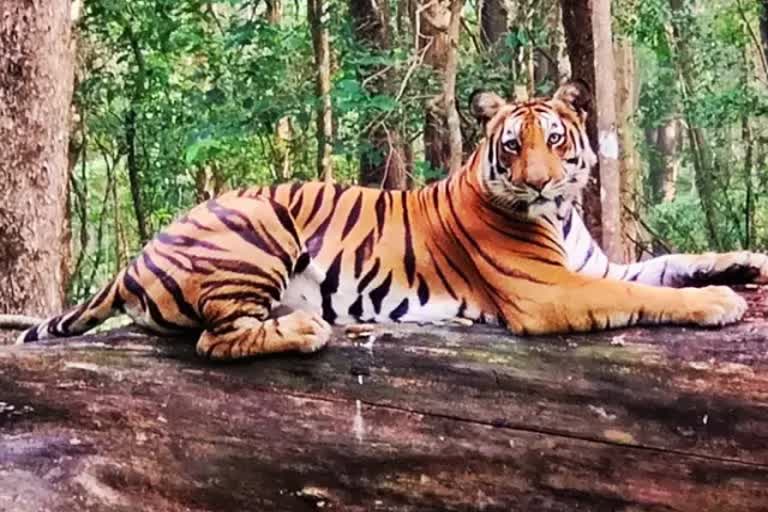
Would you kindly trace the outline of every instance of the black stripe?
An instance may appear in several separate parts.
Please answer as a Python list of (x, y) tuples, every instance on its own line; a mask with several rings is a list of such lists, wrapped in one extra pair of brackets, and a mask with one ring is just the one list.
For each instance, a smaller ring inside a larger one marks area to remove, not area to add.
[(590, 239), (590, 245), (587, 251), (583, 261), (580, 265), (576, 270), (576, 272), (578, 272), (582, 270), (587, 264), (592, 256), (594, 252), (595, 246), (595, 241)]
[(392, 321), (397, 321), (408, 312), (409, 306), (409, 302), (408, 298), (404, 298), (398, 306), (391, 312), (389, 316)]
[(664, 280), (669, 262), (669, 258), (665, 260), (663, 268), (660, 277), (660, 283), (663, 287), (664, 283)]
[(454, 300), (457, 300), (457, 296), (447, 279), (445, 275), (437, 262), (431, 250), (428, 248), (428, 252), (432, 260), (436, 272), (444, 287)]
[(363, 295), (358, 295), (357, 299), (351, 304), (348, 311), (349, 315), (353, 317), (359, 321), (363, 313), (363, 303), (362, 305)]
[(272, 206), (279, 221), (283, 227), (292, 237), (297, 246), (301, 248), (301, 241), (296, 229), (294, 219), (286, 208), (278, 203), (274, 203)]
[(365, 260), (369, 258), (372, 251), (374, 231), (373, 229), (357, 247), (354, 252), (354, 276), (356, 280), (360, 276)]
[(89, 309), (97, 308), (106, 300), (115, 284), (114, 278), (110, 283), (106, 285), (101, 289), (97, 295), (92, 298), (88, 305)]
[(568, 237), (568, 233), (572, 232), (571, 231), (571, 224), (573, 221), (573, 208), (571, 208), (568, 213), (568, 216), (563, 224), (563, 239), (564, 241)]
[[(271, 285), (251, 281), (243, 279), (223, 279), (219, 280), (205, 281), (201, 286), (201, 292), (197, 302), (202, 303), (207, 300), (216, 298), (220, 298), (221, 294), (214, 295), (223, 288), (229, 286), (240, 288), (237, 292), (221, 292), (224, 293), (231, 293), (244, 294), (250, 296), (254, 296), (267, 294), (275, 301), (279, 301), (281, 297), (281, 290)], [(242, 289), (247, 288), (247, 290)]]
[(304, 223), (305, 226), (309, 225), (319, 210), (322, 203), (323, 197), (324, 197), (326, 188), (324, 187), (319, 190), (319, 191), (314, 202), (311, 210), (307, 219)]
[(143, 288), (127, 271), (124, 276), (123, 283), (127, 290), (139, 299), (144, 312), (149, 314), (152, 321), (159, 326), (165, 329), (173, 331), (186, 331), (190, 328), (173, 323), (165, 318), (164, 318), (160, 310), (153, 300), (145, 293)]
[(288, 202), (289, 206), (292, 203), (295, 196), (298, 190), (302, 187), (302, 183), (298, 181), (294, 181), (290, 186), (289, 191)]
[(362, 293), (366, 288), (371, 281), (378, 273), (380, 265), (380, 259), (376, 258), (373, 266), (366, 274), (362, 279), (359, 284), (357, 289), (358, 293)]
[(172, 296), (180, 313), (194, 321), (199, 321), (200, 317), (194, 307), (187, 301), (181, 288), (177, 282), (164, 270), (157, 266), (148, 254), (145, 251), (142, 257), (144, 264), (149, 271), (157, 277), (164, 287)]
[(389, 292), (391, 286), (392, 280), (392, 271), (390, 271), (387, 276), (381, 284), (370, 292), (369, 296), (370, 296), (376, 314), (379, 314), (381, 311), (382, 303), (384, 299)]
[(407, 196), (408, 192), (402, 190), (401, 197), (403, 216), (403, 223), (405, 235), (404, 240), (405, 251), (404, 254), (404, 265), (409, 287), (413, 286), (415, 275), (415, 258), (410, 224), (407, 203)]
[[(48, 325), (48, 333), (56, 335), (67, 335), (69, 332), (72, 324), (83, 317), (83, 316), (89, 309), (86, 304), (80, 304), (73, 310), (50, 321)], [(63, 321), (61, 320), (65, 317), (67, 318)]]
[(470, 290), (474, 289), (473, 285), (466, 275), (466, 271), (461, 269), (458, 265), (456, 265), (440, 246), (436, 246), (445, 260), (451, 268), (455, 274), (459, 276)]
[(178, 247), (197, 248), (202, 248), (217, 251), (225, 250), (219, 246), (210, 242), (203, 240), (199, 238), (182, 235), (176, 235), (162, 232), (156, 235), (155, 240), (165, 245)]
[(343, 242), (346, 237), (358, 221), (362, 205), (363, 192), (360, 192), (351, 210), (347, 219), (344, 227), (342, 233), (341, 241)]
[(180, 260), (174, 256), (165, 253), (158, 248), (154, 246), (154, 253), (164, 258), (172, 265), (179, 270), (186, 272), (197, 272), (206, 275), (213, 273), (213, 269), (197, 269), (190, 265), (187, 265)]
[(283, 288), (286, 284), (285, 275), (278, 273), (279, 283), (275, 277), (261, 268), (241, 260), (231, 260), (200, 256), (188, 255), (191, 261), (195, 272), (199, 272), (205, 270), (210, 270), (200, 266), (200, 262), (210, 263), (218, 271), (224, 271), (243, 274), (255, 275), (267, 280), (273, 285), (277, 287), (281, 282)]
[(301, 210), (302, 204), (303, 206), (304, 193), (304, 189), (302, 189), (298, 197), (298, 199), (296, 203), (291, 207), (290, 212), (292, 216), (295, 220), (298, 216)]
[(334, 323), (337, 316), (332, 306), (332, 295), (338, 291), (340, 273), (343, 253), (343, 249), (337, 255), (327, 270), (325, 278), (320, 285), (320, 289), (322, 300), (322, 315), (324, 319), (330, 323)]
[(430, 294), (429, 287), (421, 274), (418, 274), (419, 285), (418, 286), (417, 293), (419, 300), (420, 305), (424, 306), (429, 300)]
[[(269, 254), (274, 256), (273, 251), (284, 252), (278, 243), (274, 248), (259, 234), (255, 227), (247, 217), (243, 213), (233, 209), (225, 207), (213, 200), (207, 203), (209, 210), (224, 225), (243, 240)], [(269, 203), (271, 206), (275, 203)]]
[(198, 229), (205, 231), (214, 231), (214, 229), (210, 227), (204, 225), (194, 219), (190, 218), (186, 215), (177, 222), (184, 224), (190, 224), (194, 226)]
[(303, 252), (296, 261), (294, 268), (294, 274), (299, 274), (303, 272), (308, 266), (311, 260), (311, 258), (307, 252)]
[(385, 218), (385, 198), (388, 193), (387, 191), (380, 191), (379, 196), (375, 203), (375, 210), (377, 226), (378, 237), (381, 238), (383, 231), (384, 222)]
[(466, 312), (467, 306), (467, 304), (466, 299), (462, 298), (460, 305), (457, 312), (457, 317), (463, 318)]
[(331, 207), (329, 210), (328, 214), (323, 221), (313, 233), (307, 236), (306, 241), (306, 247), (311, 257), (316, 257), (322, 249), (326, 232), (330, 223), (335, 216), (337, 203), (341, 194), (345, 189), (340, 186), (334, 186), (334, 196), (331, 200)]

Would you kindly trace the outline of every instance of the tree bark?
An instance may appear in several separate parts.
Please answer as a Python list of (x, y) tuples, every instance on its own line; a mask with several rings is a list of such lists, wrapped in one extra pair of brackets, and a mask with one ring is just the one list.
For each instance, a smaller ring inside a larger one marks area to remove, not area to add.
[(452, 172), (461, 166), (461, 134), (455, 102), (455, 79), (460, 21), (459, 15), (464, 0), (419, 0), (416, 8), (415, 29), (416, 50), (425, 52), (424, 63), (433, 69), (443, 84), (442, 92), (427, 102), (425, 116), (424, 145), (426, 159), (433, 168)]
[(595, 83), (599, 148), (600, 185), (602, 236), (602, 248), (611, 261), (622, 261), (624, 251), (621, 230), (621, 194), (619, 168), (619, 147), (616, 124), (616, 81), (612, 29), (611, 0), (592, 0), (592, 25), (595, 47), (594, 63), (596, 76), (601, 77)]
[(317, 110), (316, 114), (317, 120), (317, 139), (318, 143), (317, 158), (317, 172), (320, 179), (327, 182), (333, 182), (332, 148), (333, 132), (332, 106), (330, 94), (331, 86), (330, 53), (329, 34), (323, 18), (324, 4), (322, 0), (308, 0), (307, 7), (309, 25), (311, 29), (316, 71)]
[[(571, 73), (572, 78), (581, 80), (587, 84), (594, 93), (596, 89), (595, 76), (595, 45), (592, 24), (592, 0), (560, 0), (561, 10), (567, 50), (570, 59)], [(600, 164), (592, 169), (590, 178), (584, 190), (582, 200), (582, 206), (585, 224), (593, 237), (601, 245), (603, 238), (602, 227), (602, 208), (600, 196), (601, 191), (600, 182)], [(597, 118), (597, 113), (593, 101), (587, 113), (587, 131), (590, 142), (595, 151), (599, 153)]]
[(61, 310), (63, 305), (69, 252), (65, 242), (67, 235), (68, 157), (69, 122), (74, 72), (73, 48), (71, 44), (70, 1), (32, 2), (21, 0), (4, 0), (0, 25), (0, 152), (0, 273), (0, 313), (46, 314)]
[[(359, 175), (361, 184), (392, 189), (404, 189), (408, 187), (408, 177), (410, 173), (410, 166), (403, 138), (397, 129), (384, 121), (377, 123), (363, 134)], [(361, 45), (373, 52), (388, 52), (391, 47), (391, 36), (389, 28), (390, 10), (389, 0), (349, 0), (349, 6), (356, 38)], [(379, 66), (369, 66), (360, 70), (365, 78), (363, 82), (370, 95), (394, 94), (392, 73)]]
[(649, 178), (652, 204), (658, 204), (674, 200), (676, 193), (676, 181), (679, 174), (680, 162), (680, 153), (682, 142), (682, 125), (679, 119), (673, 118), (658, 127), (646, 129), (646, 141), (651, 151), (649, 162)]
[(486, 49), (490, 51), (500, 43), (505, 35), (508, 31), (508, 12), (504, 0), (480, 0), (479, 10), (480, 26), (480, 39)]
[(621, 234), (624, 241), (623, 248), (623, 261), (637, 261), (637, 247), (640, 242), (640, 229), (636, 218), (639, 208), (638, 194), (641, 189), (640, 184), (641, 178), (639, 158), (635, 145), (634, 134), (635, 130), (634, 115), (638, 99), (636, 80), (634, 48), (628, 39), (622, 38), (616, 42), (615, 52), (617, 92), (616, 99), (617, 122), (621, 151), (619, 163), (620, 180)]
[(768, 0), (761, 0), (760, 17), (759, 23), (760, 27), (760, 33), (761, 45), (764, 58), (764, 62), (768, 62)]
[(461, 11), (464, 4), (464, 0), (452, 0), (450, 7), (450, 21), (448, 29), (449, 45), (445, 70), (443, 93), (443, 110), (445, 114), (446, 124), (449, 140), (449, 155), (447, 165), (449, 174), (455, 174), (462, 168), (463, 152), (460, 118), (456, 106), (456, 80), (458, 64), (458, 52), (460, 32)]
[(267, 19), (270, 24), (277, 25), (281, 22), (282, 18), (282, 0), (266, 0), (267, 10)]
[(137, 68), (137, 74), (131, 95), (128, 109), (125, 115), (124, 124), (125, 141), (127, 157), (127, 168), (134, 212), (141, 245), (150, 239), (150, 233), (146, 219), (146, 213), (144, 209), (140, 163), (136, 150), (136, 136), (138, 109), (144, 94), (146, 71), (146, 65), (138, 37), (134, 33), (130, 21), (125, 21), (124, 30), (132, 50)]

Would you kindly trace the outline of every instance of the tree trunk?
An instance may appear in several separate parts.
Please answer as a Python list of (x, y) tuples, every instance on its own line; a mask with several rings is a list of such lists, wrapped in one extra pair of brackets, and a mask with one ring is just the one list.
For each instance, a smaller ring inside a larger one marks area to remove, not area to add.
[(267, 19), (270, 24), (276, 25), (280, 23), (282, 19), (282, 0), (266, 0), (267, 10)]
[[(410, 173), (410, 165), (401, 135), (396, 128), (383, 121), (378, 123), (362, 135), (363, 139), (359, 175), (361, 184), (396, 189), (404, 189), (408, 187), (408, 177)], [(389, 0), (350, 0), (349, 5), (355, 36), (361, 45), (374, 52), (387, 52), (391, 47), (391, 36), (389, 28), (390, 10)], [(386, 94), (394, 95), (392, 73), (379, 66), (368, 66), (360, 70), (365, 78), (363, 82), (368, 92), (372, 96)]]
[(761, 0), (760, 19), (760, 31), (762, 52), (763, 52), (765, 62), (768, 62), (768, 0)]
[(146, 216), (143, 204), (139, 163), (136, 151), (136, 120), (137, 116), (135, 108), (131, 106), (125, 116), (125, 132), (127, 157), (126, 161), (133, 207), (136, 220), (140, 244), (143, 244), (149, 240), (150, 234), (146, 220)]
[(328, 30), (324, 23), (323, 14), (323, 0), (308, 0), (307, 7), (309, 24), (311, 29), (316, 69), (317, 111), (317, 139), (318, 143), (317, 158), (317, 172), (320, 179), (327, 182), (333, 182), (332, 151), (333, 130), (332, 117), (332, 107), (330, 94), (331, 86), (330, 77), (331, 73), (330, 66), (330, 50)]
[(676, 193), (676, 181), (679, 174), (680, 162), (680, 153), (682, 142), (682, 125), (679, 119), (671, 119), (661, 126), (646, 129), (645, 138), (651, 152), (649, 159), (649, 175), (651, 198), (653, 205), (674, 200)]
[(558, 0), (550, 0), (541, 4), (544, 10), (543, 21), (546, 27), (547, 34), (545, 47), (536, 47), (534, 52), (535, 68), (535, 84), (539, 85), (547, 83), (555, 88), (569, 77), (570, 73), (560, 69), (560, 58), (565, 46), (562, 26), (560, 6)]
[[(434, 70), (443, 84), (442, 93), (429, 100), (426, 106), (424, 135), (425, 157), (433, 168), (452, 172), (461, 165), (461, 136), (455, 102), (455, 77), (457, 61), (457, 48), (460, 25), (459, 14), (464, 0), (418, 0), (415, 19), (415, 35), (417, 51), (424, 52), (424, 62)], [(452, 11), (458, 14), (452, 17)]]
[(480, 39), (486, 49), (490, 51), (500, 43), (505, 35), (508, 31), (508, 12), (504, 0), (480, 0), (479, 4), (480, 32)]
[(641, 244), (640, 235), (641, 231), (637, 221), (637, 215), (639, 208), (638, 194), (641, 189), (640, 184), (640, 171), (639, 158), (635, 145), (634, 134), (635, 130), (634, 115), (638, 99), (636, 79), (634, 49), (630, 41), (625, 37), (616, 42), (615, 52), (617, 92), (616, 99), (617, 121), (621, 151), (619, 163), (620, 179), (620, 196), (622, 237), (625, 242), (623, 246), (623, 260), (629, 262), (637, 260), (637, 247)]
[(619, 168), (619, 147), (616, 126), (616, 84), (613, 39), (612, 34), (611, 0), (593, 0), (592, 24), (595, 47), (594, 63), (596, 76), (600, 76), (600, 80), (596, 80), (595, 86), (599, 148), (599, 159), (602, 208), (601, 213), (603, 250), (611, 261), (622, 261), (623, 254), (621, 230), (621, 194)]
[(4, 0), (0, 26), (0, 124), (0, 264), (0, 313), (46, 314), (61, 310), (63, 305), (69, 250), (64, 244), (67, 235), (68, 157), (69, 121), (74, 72), (73, 49), (71, 45), (70, 1), (33, 2), (18, 0)]
[(458, 52), (460, 32), (461, 11), (465, 0), (452, 0), (450, 6), (450, 21), (448, 29), (449, 45), (445, 70), (443, 93), (443, 112), (445, 113), (446, 125), (449, 141), (449, 155), (447, 168), (450, 174), (455, 174), (462, 168), (463, 152), (460, 118), (456, 106), (456, 80), (458, 64)]
[[(595, 46), (592, 25), (592, 0), (560, 0), (567, 51), (570, 59), (571, 73), (572, 78), (581, 80), (587, 84), (594, 93), (596, 89), (595, 76)], [(602, 214), (600, 176), (600, 164), (592, 169), (589, 181), (583, 192), (582, 205), (585, 224), (591, 234), (598, 244), (602, 244)], [(594, 102), (589, 107), (587, 118), (587, 132), (592, 147), (599, 153), (597, 118)]]

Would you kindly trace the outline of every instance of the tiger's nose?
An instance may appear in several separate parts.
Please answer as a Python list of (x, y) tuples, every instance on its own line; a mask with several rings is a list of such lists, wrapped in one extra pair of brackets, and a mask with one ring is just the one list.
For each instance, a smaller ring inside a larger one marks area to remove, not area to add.
[(551, 177), (544, 175), (529, 175), (526, 179), (525, 183), (529, 187), (537, 191), (541, 192), (551, 180)]

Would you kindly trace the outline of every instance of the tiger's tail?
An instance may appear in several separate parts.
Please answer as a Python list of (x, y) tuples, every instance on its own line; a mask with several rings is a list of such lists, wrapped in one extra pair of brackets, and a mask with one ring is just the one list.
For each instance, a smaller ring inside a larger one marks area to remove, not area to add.
[(26, 330), (18, 337), (16, 343), (21, 344), (49, 338), (77, 336), (91, 329), (116, 313), (119, 309), (123, 301), (119, 293), (119, 284), (125, 271), (121, 271), (113, 280), (102, 288), (88, 300), (75, 306), (63, 314), (49, 318), (41, 323)]

